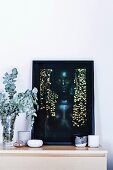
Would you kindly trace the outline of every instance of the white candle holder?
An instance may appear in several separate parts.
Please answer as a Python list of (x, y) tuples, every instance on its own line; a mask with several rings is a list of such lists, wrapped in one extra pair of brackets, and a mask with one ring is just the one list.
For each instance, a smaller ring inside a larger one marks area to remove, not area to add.
[(99, 147), (99, 136), (97, 135), (88, 135), (88, 146), (91, 147)]

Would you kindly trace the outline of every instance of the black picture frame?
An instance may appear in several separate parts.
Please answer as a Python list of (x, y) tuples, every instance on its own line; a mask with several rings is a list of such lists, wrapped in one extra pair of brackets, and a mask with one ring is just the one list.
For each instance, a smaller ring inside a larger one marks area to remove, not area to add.
[(32, 139), (42, 139), (44, 142), (44, 144), (48, 144), (67, 145), (74, 144), (74, 137), (75, 135), (79, 136), (83, 136), (90, 135), (95, 133), (94, 106), (94, 61), (84, 60), (64, 61), (44, 60), (40, 61), (36, 60), (37, 61), (33, 61), (32, 68), (32, 87), (38, 87), (38, 95), (39, 109), (37, 112), (37, 116), (34, 123), (32, 133)]

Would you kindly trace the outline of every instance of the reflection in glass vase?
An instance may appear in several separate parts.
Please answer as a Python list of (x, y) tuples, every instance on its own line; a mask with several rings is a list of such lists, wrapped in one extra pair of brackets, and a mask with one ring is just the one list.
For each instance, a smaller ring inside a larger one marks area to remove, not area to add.
[(3, 145), (7, 147), (7, 146), (11, 147), (9, 146), (13, 146), (13, 142), (14, 130), (14, 125), (16, 117), (15, 114), (11, 114), (13, 115), (8, 115), (5, 117), (4, 118), (2, 121), (3, 129)]

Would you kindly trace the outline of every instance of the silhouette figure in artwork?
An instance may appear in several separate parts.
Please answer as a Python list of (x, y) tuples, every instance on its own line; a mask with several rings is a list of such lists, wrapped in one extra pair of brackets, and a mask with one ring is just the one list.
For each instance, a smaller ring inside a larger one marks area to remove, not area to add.
[(55, 72), (56, 71), (54, 71), (52, 79), (52, 89), (58, 96), (57, 102), (55, 106), (55, 116), (48, 119), (48, 135), (50, 134), (51, 136), (56, 137), (63, 137), (64, 134), (64, 137), (70, 137), (72, 133), (72, 118), (73, 104), (74, 86), (74, 73), (70, 70), (63, 70), (61, 69)]

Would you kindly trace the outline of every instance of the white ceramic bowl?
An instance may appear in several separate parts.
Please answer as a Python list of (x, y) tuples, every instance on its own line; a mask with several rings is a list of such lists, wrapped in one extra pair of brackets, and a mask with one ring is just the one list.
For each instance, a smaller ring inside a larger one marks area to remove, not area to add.
[(43, 145), (43, 141), (41, 140), (37, 140), (33, 139), (35, 140), (28, 140), (27, 145), (30, 147), (41, 147)]

